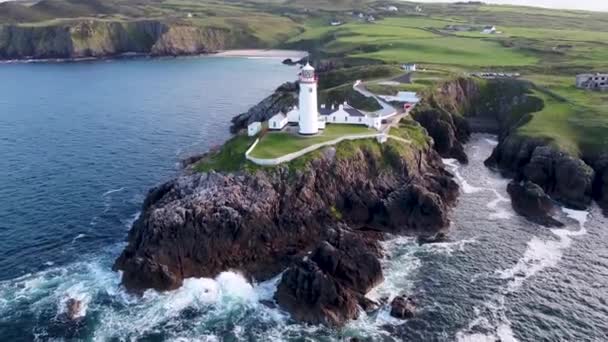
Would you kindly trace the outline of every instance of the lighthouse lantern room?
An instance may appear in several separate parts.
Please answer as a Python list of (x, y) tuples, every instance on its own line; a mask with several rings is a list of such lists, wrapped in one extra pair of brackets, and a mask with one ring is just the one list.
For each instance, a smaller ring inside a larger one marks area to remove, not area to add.
[(303, 135), (313, 135), (319, 133), (319, 119), (317, 93), (317, 79), (315, 73), (315, 69), (308, 63), (301, 69), (300, 80), (299, 107), (299, 133)]

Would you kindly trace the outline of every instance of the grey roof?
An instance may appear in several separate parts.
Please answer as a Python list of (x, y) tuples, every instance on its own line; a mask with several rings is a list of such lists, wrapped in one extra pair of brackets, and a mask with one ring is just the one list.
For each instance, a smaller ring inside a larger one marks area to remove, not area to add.
[(344, 109), (350, 116), (359, 117), (364, 117), (365, 115), (360, 111), (354, 108), (344, 108)]
[(338, 109), (333, 109), (330, 107), (326, 107), (324, 108), (319, 108), (319, 114), (322, 115), (330, 115), (336, 111)]

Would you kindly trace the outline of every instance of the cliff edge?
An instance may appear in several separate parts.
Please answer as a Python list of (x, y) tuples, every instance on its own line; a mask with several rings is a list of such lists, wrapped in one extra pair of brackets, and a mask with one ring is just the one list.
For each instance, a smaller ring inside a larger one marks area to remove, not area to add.
[(319, 151), (314, 157), (271, 168), (252, 168), (247, 171), (194, 173), (181, 176), (150, 191), (144, 204), (141, 217), (135, 222), (129, 234), (128, 245), (116, 261), (114, 268), (123, 271), (123, 284), (132, 291), (142, 291), (146, 289), (167, 290), (178, 288), (186, 277), (213, 277), (222, 271), (235, 270), (256, 281), (266, 280), (284, 271), (276, 297), (278, 304), (292, 313), (295, 318), (308, 322), (340, 325), (358, 316), (359, 306), (371, 307), (364, 294), (383, 279), (378, 259), (382, 253), (378, 241), (384, 233), (433, 235), (448, 226), (448, 212), (457, 199), (458, 187), (444, 167), (439, 155), (428, 145), (409, 145), (394, 140), (380, 146), (373, 139), (344, 143)]

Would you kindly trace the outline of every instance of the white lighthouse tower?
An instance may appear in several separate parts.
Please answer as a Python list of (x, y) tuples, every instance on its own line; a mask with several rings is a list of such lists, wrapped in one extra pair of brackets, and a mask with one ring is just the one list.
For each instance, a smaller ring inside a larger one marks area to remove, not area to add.
[(303, 135), (313, 135), (319, 133), (319, 116), (317, 102), (317, 81), (314, 68), (308, 63), (301, 69), (300, 80), (299, 107), (299, 133)]

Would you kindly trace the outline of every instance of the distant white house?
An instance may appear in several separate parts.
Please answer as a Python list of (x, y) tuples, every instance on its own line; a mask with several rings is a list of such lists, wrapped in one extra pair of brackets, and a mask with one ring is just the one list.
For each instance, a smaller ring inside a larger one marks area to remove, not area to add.
[(388, 6), (387, 9), (387, 11), (392, 12), (398, 12), (398, 8), (395, 6)]
[(252, 123), (248, 125), (248, 136), (252, 137), (256, 135), (261, 131), (262, 127), (262, 126), (261, 122), (252, 122)]
[(403, 64), (402, 67), (403, 69), (408, 72), (412, 72), (417, 70), (417, 65), (414, 63)]
[(367, 22), (375, 22), (376, 19), (375, 18), (373, 15), (369, 15), (366, 19)]
[(342, 25), (342, 21), (338, 20), (332, 20), (330, 23), (331, 26), (338, 26)]
[(270, 118), (269, 123), (268, 129), (273, 130), (281, 130), (288, 124), (288, 120), (286, 115), (284, 113), (280, 112)]
[(497, 32), (497, 30), (495, 26), (485, 26), (482, 31), (481, 33), (484, 34), (496, 34)]
[(576, 76), (576, 86), (579, 88), (593, 90), (608, 91), (608, 73), (597, 73), (593, 74), (580, 74)]
[(188, 14), (187, 12), (187, 18), (192, 18), (193, 16), (193, 14), (189, 12)]

